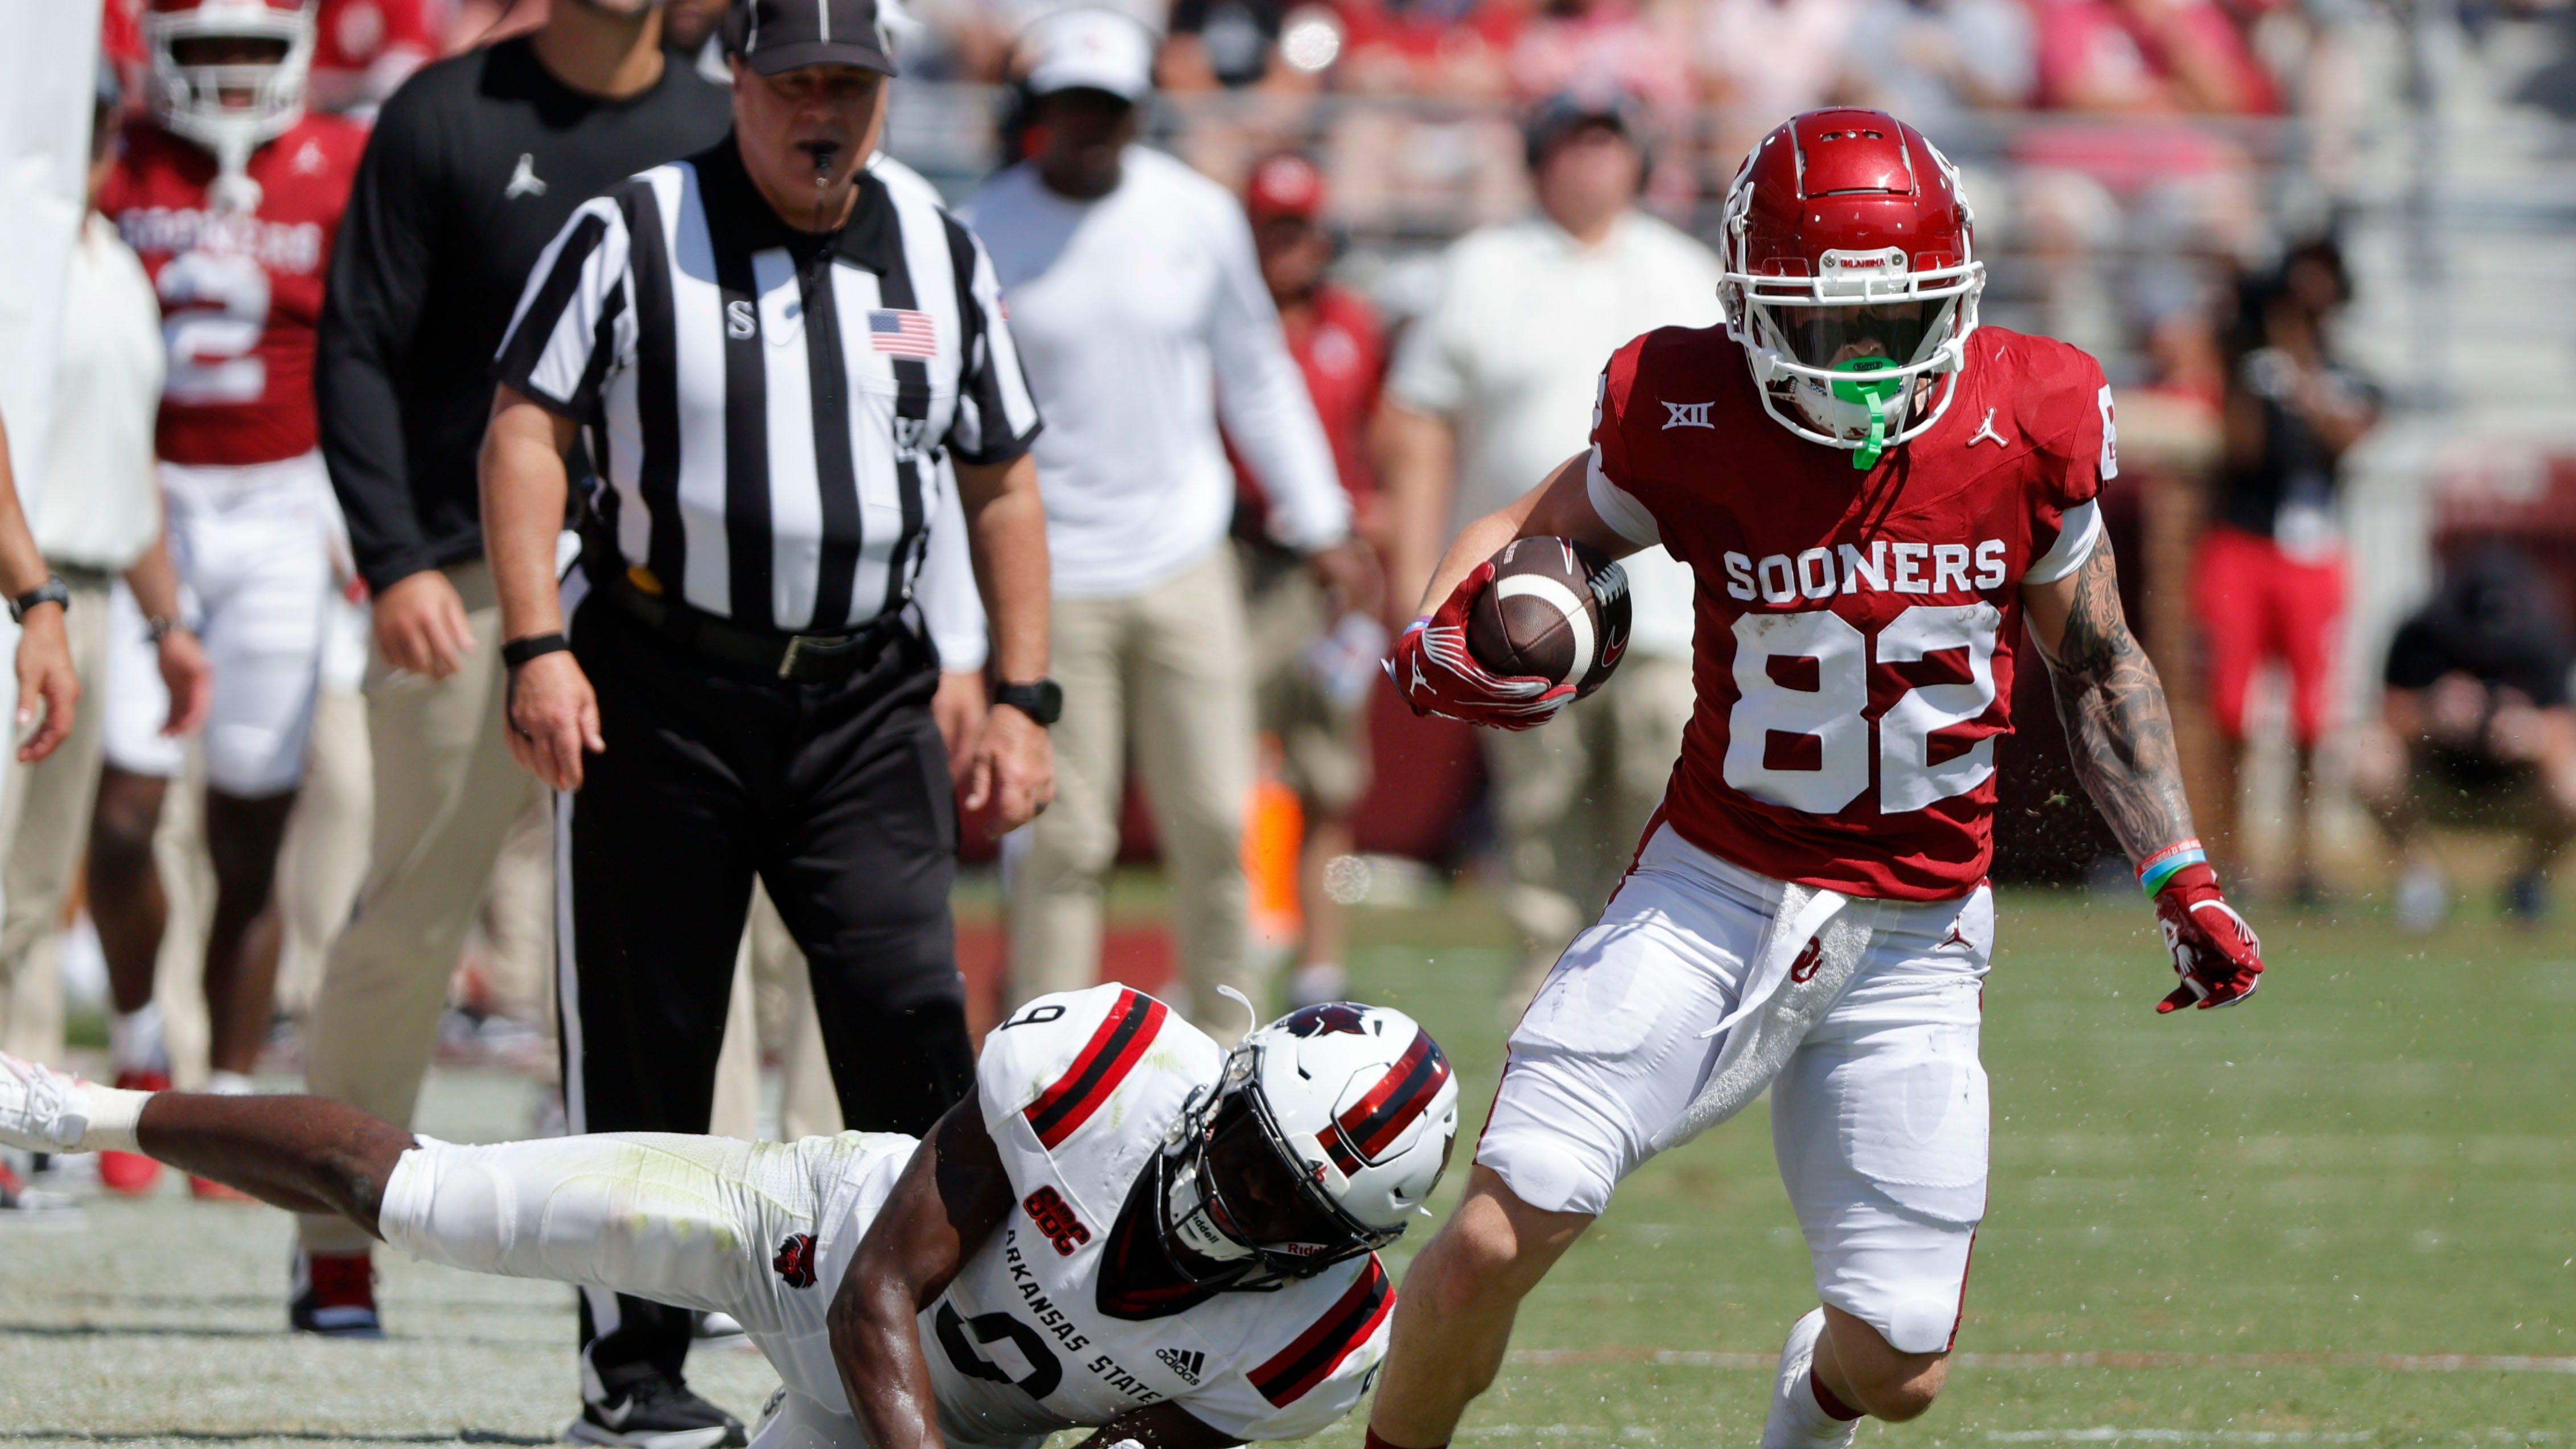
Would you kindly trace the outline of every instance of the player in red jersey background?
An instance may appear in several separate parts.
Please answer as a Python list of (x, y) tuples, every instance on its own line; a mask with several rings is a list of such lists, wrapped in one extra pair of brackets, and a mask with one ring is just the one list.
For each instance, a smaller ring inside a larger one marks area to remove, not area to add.
[(1571, 536), (1616, 555), (1660, 543), (1696, 572), (1695, 708), (1664, 804), (1601, 923), (1569, 946), (1516, 1030), (1464, 1203), (1412, 1267), (1372, 1419), (1370, 1449), (1434, 1449), (1499, 1368), (1514, 1309), (1642, 1161), (1719, 1123), (1769, 1088), (1775, 1152), (1810, 1251), (1820, 1306), (1792, 1325), (1773, 1390), (1764, 1449), (1849, 1445), (1859, 1415), (1913, 1419), (1942, 1388), (1986, 1191), (1987, 1090), (1976, 1038), (1995, 925), (1988, 873), (1997, 755), (2023, 623), (2049, 664), (2076, 766), (2153, 897), (2180, 982), (2158, 1010), (2229, 1005), (2253, 991), (2261, 965), (2254, 934), (2225, 902), (2192, 834), (2160, 682), (2125, 624), (2095, 497), (2118, 474), (2113, 400), (2095, 361), (2066, 344), (1977, 325), (1983, 276), (1955, 169), (1917, 132), (1881, 112), (1828, 109), (1783, 124), (1747, 158), (1726, 208), (1724, 329), (1659, 329), (1624, 346), (1604, 370), (1591, 449), (1456, 540), (1389, 666), (1412, 706), (1505, 728), (1543, 724), (1572, 687), (1490, 674), (1465, 650), (1462, 622), (1498, 548), (1515, 537)]
[[(305, 112), (305, 84), (316, 41), (312, 7), (295, 0), (150, 0), (140, 18), (149, 113), (127, 127), (117, 168), (98, 203), (143, 261), (161, 303), (168, 372), (156, 430), (170, 541), (216, 677), (203, 743), (207, 787), (205, 831), (218, 885), (204, 969), (214, 1090), (245, 1090), (268, 1024), (279, 936), (271, 892), (278, 847), (303, 773), (318, 681), (336, 516), (320, 459), (311, 373), (329, 251), (365, 138), (357, 123)], [(89, 885), (121, 1024), (147, 1005), (166, 910), (150, 847), (168, 780), (181, 770), (178, 742), (161, 735), (148, 643), (171, 623), (127, 614), (113, 628), (105, 720), (108, 758), (91, 838)], [(120, 1031), (120, 1077), (148, 1076), (155, 1065), (139, 1032)], [(115, 1160), (101, 1168), (113, 1186), (146, 1165)]]

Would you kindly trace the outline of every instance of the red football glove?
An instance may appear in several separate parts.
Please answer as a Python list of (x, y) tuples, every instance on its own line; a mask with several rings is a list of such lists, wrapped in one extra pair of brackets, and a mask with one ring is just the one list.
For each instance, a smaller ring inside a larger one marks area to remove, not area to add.
[(2193, 1006), (2209, 1009), (2233, 1005), (2255, 993), (2263, 967), (2258, 937), (2244, 919), (2223, 900), (2214, 871), (2202, 862), (2182, 868), (2161, 886), (2154, 898), (2162, 932), (2182, 984), (2157, 1004), (2160, 1015)]
[(1385, 666), (1408, 706), (1418, 715), (1437, 715), (1500, 729), (1525, 730), (1545, 723), (1577, 694), (1574, 683), (1552, 684), (1542, 676), (1498, 676), (1477, 662), (1466, 643), (1466, 621), (1470, 604), (1495, 576), (1492, 562), (1478, 564), (1431, 616), (1406, 628)]

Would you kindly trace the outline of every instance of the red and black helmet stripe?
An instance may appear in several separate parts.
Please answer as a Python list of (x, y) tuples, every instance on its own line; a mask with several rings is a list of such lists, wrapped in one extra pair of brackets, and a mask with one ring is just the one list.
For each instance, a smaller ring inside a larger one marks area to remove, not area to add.
[(1145, 1054), (1169, 1012), (1162, 1002), (1133, 990), (1123, 990), (1106, 1017), (1064, 1075), (1027, 1107), (1024, 1113), (1042, 1145), (1051, 1150), (1063, 1142), (1110, 1097)]
[(1428, 1034), (1418, 1028), (1413, 1042), (1370, 1091), (1336, 1120), (1358, 1156), (1372, 1161), (1429, 1107), (1450, 1075), (1449, 1063)]
[(1319, 1143), (1337, 1169), (1347, 1176), (1357, 1174), (1365, 1165), (1349, 1144), (1338, 1125), (1328, 1124), (1318, 1135)]
[(1328, 1379), (1351, 1353), (1365, 1344), (1392, 1310), (1395, 1294), (1381, 1263), (1371, 1254), (1359, 1276), (1331, 1308), (1292, 1343), (1248, 1374), (1249, 1381), (1272, 1405), (1283, 1408)]

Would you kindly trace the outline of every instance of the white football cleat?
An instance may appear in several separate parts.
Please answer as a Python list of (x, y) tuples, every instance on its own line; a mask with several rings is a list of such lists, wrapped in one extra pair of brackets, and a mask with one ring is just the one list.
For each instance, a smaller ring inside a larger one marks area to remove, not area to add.
[(0, 1144), (31, 1152), (64, 1152), (76, 1149), (89, 1128), (87, 1093), (75, 1077), (0, 1051)]
[(1855, 1441), (1858, 1420), (1835, 1420), (1823, 1411), (1810, 1380), (1815, 1349), (1825, 1325), (1822, 1307), (1809, 1311), (1793, 1325), (1782, 1351), (1768, 1415), (1761, 1441), (1762, 1449), (1844, 1449)]

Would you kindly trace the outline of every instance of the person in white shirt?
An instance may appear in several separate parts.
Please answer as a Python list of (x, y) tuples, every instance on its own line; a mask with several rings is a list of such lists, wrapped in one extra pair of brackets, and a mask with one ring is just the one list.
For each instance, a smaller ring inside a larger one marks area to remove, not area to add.
[[(1563, 94), (1539, 103), (1524, 122), (1537, 211), (1522, 219), (1475, 230), (1448, 249), (1436, 302), (1405, 334), (1393, 363), (1378, 431), (1390, 532), (1389, 597), (1417, 598), (1447, 543), (1463, 523), (1496, 509), (1587, 445), (1602, 365), (1621, 344), (1654, 327), (1717, 325), (1718, 259), (1699, 242), (1634, 207), (1645, 163), (1641, 112), (1626, 96)], [(1628, 654), (1614, 678), (1545, 731), (1480, 731), (1511, 872), (1507, 912), (1524, 940), (1522, 975), (1502, 1008), (1510, 1022), (1562, 948), (1604, 903), (1664, 788), (1691, 709), (1692, 573), (1658, 547), (1623, 560), (1632, 587), (1634, 627)]]
[(1248, 963), (1241, 836), (1256, 760), (1251, 659), (1235, 559), (1226, 537), (1235, 491), (1218, 424), (1270, 489), (1273, 537), (1311, 560), (1330, 585), (1356, 582), (1347, 497), (1260, 273), (1245, 216), (1232, 194), (1170, 156), (1135, 145), (1138, 103), (1150, 92), (1154, 36), (1117, 12), (1077, 8), (1043, 18), (1023, 38), (1044, 150), (992, 179), (964, 208), (995, 263), (1031, 386), (1048, 424), (1035, 446), (1053, 573), (1054, 672), (1063, 689), (1056, 802), (1012, 847), (1009, 872), (1010, 990), (1014, 1003), (1097, 979), (1103, 875), (1116, 853), (1124, 751), (1132, 737), (1175, 891), (1178, 956), (1194, 1019), (1224, 1040), (1232, 1037), (1218, 987), (1261, 995)]
[[(158, 297), (140, 261), (107, 219), (93, 210), (85, 219), (69, 272), (47, 452), (24, 506), (37, 548), (70, 595), (63, 619), (76, 677), (97, 680), (108, 652), (111, 582), (121, 576), (150, 624), (160, 679), (170, 701), (157, 725), (173, 734), (193, 729), (206, 712), (212, 680), (205, 653), (183, 623), (177, 575), (164, 546), (152, 442), (165, 365)], [(42, 761), (13, 769), (0, 796), (0, 852), (5, 852), (5, 915), (0, 915), (0, 1047), (27, 1057), (58, 1059), (62, 1019), (50, 951), (87, 834), (102, 758), (101, 710), (78, 709), (60, 747)], [(113, 70), (102, 66), (89, 178), (94, 199), (113, 166), (117, 96)]]

